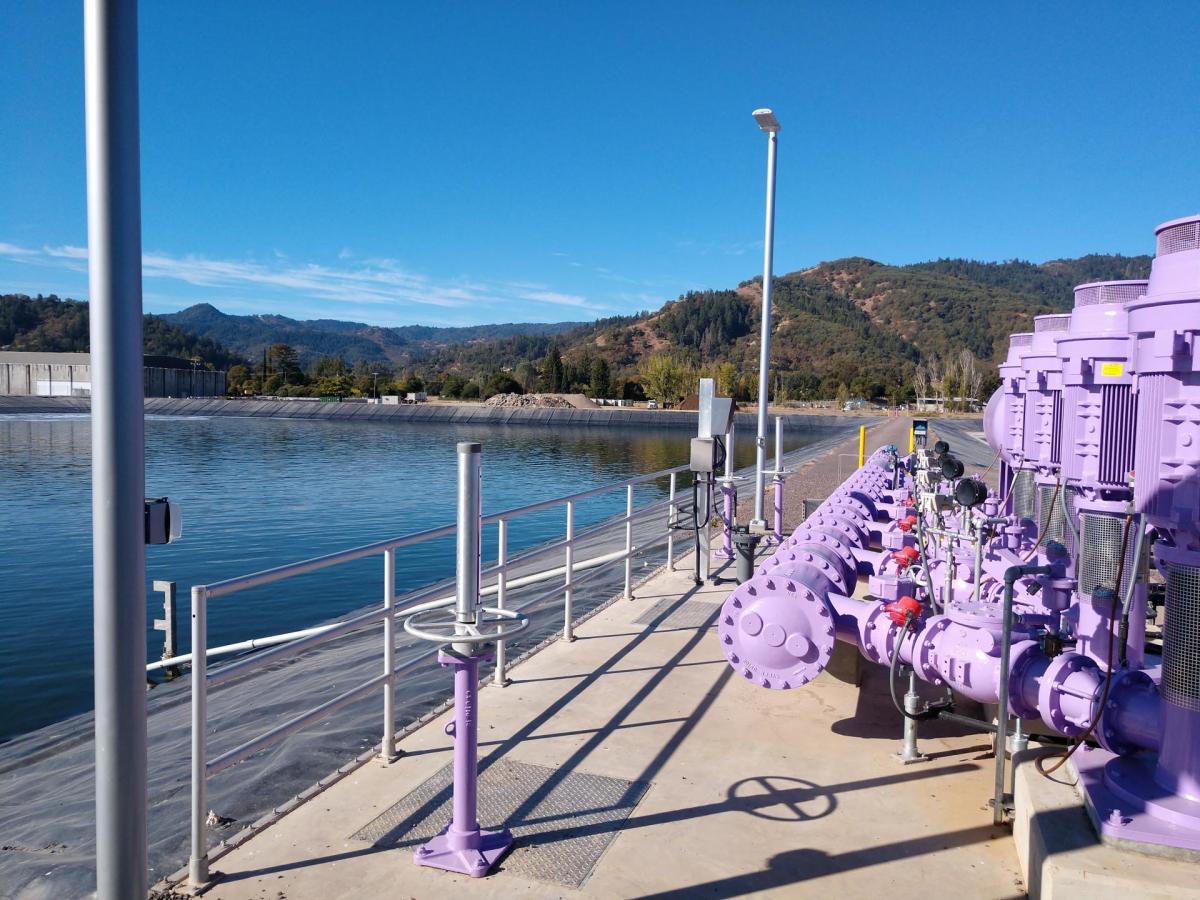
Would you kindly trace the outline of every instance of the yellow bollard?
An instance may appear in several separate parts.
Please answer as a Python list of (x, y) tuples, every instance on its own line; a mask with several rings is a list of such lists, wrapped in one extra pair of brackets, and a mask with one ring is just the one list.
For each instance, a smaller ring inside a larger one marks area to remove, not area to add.
[(861, 468), (865, 463), (865, 452), (866, 430), (866, 425), (860, 426), (859, 433), (858, 456), (858, 466)]
[(908, 454), (913, 454), (915, 447), (915, 426), (910, 424), (910, 428), (908, 442)]

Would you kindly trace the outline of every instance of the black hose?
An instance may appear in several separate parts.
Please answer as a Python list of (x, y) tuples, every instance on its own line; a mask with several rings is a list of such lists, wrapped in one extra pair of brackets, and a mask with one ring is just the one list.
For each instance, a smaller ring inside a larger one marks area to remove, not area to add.
[(1128, 664), (1128, 637), (1133, 595), (1138, 580), (1142, 553), (1144, 552), (1145, 528), (1144, 522), (1139, 520), (1138, 531), (1131, 563), (1132, 569), (1127, 587), (1122, 596), (1119, 580), (1115, 589), (1122, 604), (1118, 637), (1119, 665), (1124, 669)]
[(889, 689), (893, 703), (897, 710), (903, 717), (916, 721), (927, 720), (939, 717), (943, 711), (951, 709), (953, 704), (951, 699), (927, 704), (923, 710), (917, 713), (910, 713), (904, 709), (896, 693), (897, 670), (899, 665), (901, 646), (911, 627), (913, 620), (912, 614), (908, 613), (901, 628), (889, 666)]

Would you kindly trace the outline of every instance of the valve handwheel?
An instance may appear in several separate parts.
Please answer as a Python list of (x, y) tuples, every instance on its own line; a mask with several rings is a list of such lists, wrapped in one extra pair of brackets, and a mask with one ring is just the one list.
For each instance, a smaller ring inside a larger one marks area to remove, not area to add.
[(519, 611), (490, 607), (479, 607), (475, 623), (459, 623), (452, 618), (445, 618), (435, 621), (426, 621), (426, 617), (436, 613), (442, 613), (447, 607), (439, 607), (416, 613), (405, 619), (403, 625), (405, 631), (417, 638), (440, 644), (462, 643), (479, 644), (507, 639), (528, 628), (529, 618)]

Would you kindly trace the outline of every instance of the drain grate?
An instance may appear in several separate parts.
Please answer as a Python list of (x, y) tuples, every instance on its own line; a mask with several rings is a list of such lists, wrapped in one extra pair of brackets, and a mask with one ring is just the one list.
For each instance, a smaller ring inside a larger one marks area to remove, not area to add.
[[(581, 887), (648, 787), (647, 783), (528, 764), (502, 758), (479, 773), (478, 814), (483, 829), (508, 827), (515, 837), (514, 847), (501, 863), (502, 869), (524, 877), (574, 887)], [(382, 848), (399, 847), (415, 848), (437, 834), (451, 819), (452, 765), (447, 765), (393, 806), (350, 837)]]
[(721, 604), (692, 600), (681, 601), (677, 597), (662, 600), (650, 607), (638, 618), (634, 620), (634, 624), (643, 625), (652, 625), (660, 629), (679, 628), (700, 628), (714, 626)]

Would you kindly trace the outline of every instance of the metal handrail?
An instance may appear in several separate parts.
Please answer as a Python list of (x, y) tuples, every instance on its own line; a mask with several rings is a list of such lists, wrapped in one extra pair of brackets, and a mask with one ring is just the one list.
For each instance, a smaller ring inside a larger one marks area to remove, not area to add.
[[(456, 525), (450, 524), (192, 588), (192, 685), (191, 848), (188, 879), (196, 889), (208, 883), (207, 812), (207, 778), (233, 766), (382, 687), (384, 691), (384, 726), (380, 752), (385, 765), (395, 754), (395, 627), (397, 615), (409, 616), (446, 605), (447, 597), (435, 598), (446, 589), (440, 582), (407, 597), (405, 607), (396, 607), (395, 582), (395, 550), (456, 533)], [(689, 469), (681, 466), (480, 517), (480, 527), (497, 524), (499, 543), (496, 563), (481, 570), (480, 576), (495, 575), (496, 613), (509, 618), (504, 606), (508, 588), (563, 575), (563, 584), (535, 597), (527, 606), (535, 606), (562, 592), (564, 615), (563, 639), (572, 640), (572, 602), (577, 570), (624, 560), (624, 597), (631, 598), (632, 559), (637, 550), (632, 541), (635, 487), (669, 476), (669, 498), (645, 504), (641, 514), (653, 514), (665, 505), (668, 566), (674, 565), (674, 530), (679, 512), (676, 475)], [(384, 672), (262, 733), (210, 761), (207, 757), (207, 706), (208, 690), (268, 665), (380, 622), (384, 625)], [(224, 666), (208, 674), (207, 600), (383, 553), (385, 565), (384, 604), (339, 622), (313, 628), (282, 644), (276, 635), (274, 648)], [(508, 558), (507, 525), (512, 518), (566, 505), (566, 538)], [(625, 488), (626, 511), (576, 533), (574, 526), (575, 503)], [(576, 564), (573, 549), (581, 540), (623, 524), (625, 531), (625, 549)], [(566, 555), (563, 567), (508, 581), (509, 569), (561, 550)], [(504, 685), (504, 640), (497, 641), (496, 681)]]
[(672, 475), (690, 471), (690, 467), (685, 465), (662, 470), (580, 492), (522, 506), (483, 516), (481, 520), (482, 525), (494, 524), (501, 519), (509, 520), (518, 516), (563, 505), (569, 501), (576, 502), (623, 488), (640, 485)]

